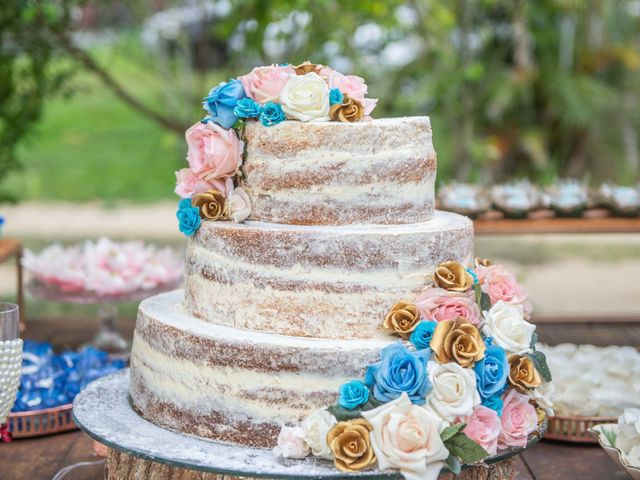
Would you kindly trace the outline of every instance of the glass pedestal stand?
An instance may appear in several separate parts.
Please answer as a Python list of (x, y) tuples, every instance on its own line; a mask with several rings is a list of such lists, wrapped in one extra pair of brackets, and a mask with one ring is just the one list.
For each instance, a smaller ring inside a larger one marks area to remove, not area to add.
[[(240, 447), (205, 440), (173, 432), (154, 425), (137, 414), (129, 402), (129, 370), (124, 370), (93, 382), (75, 398), (73, 413), (76, 424), (92, 438), (107, 446), (109, 450), (105, 472), (106, 480), (133, 480), (137, 478), (169, 478), (178, 480), (230, 480), (266, 478), (277, 479), (344, 479), (389, 480), (402, 478), (397, 472), (370, 470), (346, 475), (336, 470), (331, 463), (310, 458), (303, 460), (280, 460), (269, 450)], [(486, 465), (465, 467), (460, 478), (467, 480), (491, 479), (496, 480), (512, 480), (516, 478), (514, 457), (524, 449), (514, 449), (500, 454), (487, 460)], [(455, 476), (444, 469), (439, 478), (443, 480), (453, 480)], [(537, 442), (537, 438), (529, 441), (529, 448)]]
[(118, 313), (118, 303), (140, 301), (150, 296), (172, 290), (179, 287), (179, 283), (174, 283), (162, 285), (154, 289), (142, 289), (117, 295), (99, 295), (94, 292), (87, 291), (75, 292), (64, 292), (34, 280), (27, 285), (28, 292), (36, 298), (43, 300), (80, 305), (97, 305), (100, 325), (93, 339), (87, 344), (94, 347), (112, 354), (126, 354), (130, 347), (129, 341), (125, 339), (117, 329), (116, 324)]

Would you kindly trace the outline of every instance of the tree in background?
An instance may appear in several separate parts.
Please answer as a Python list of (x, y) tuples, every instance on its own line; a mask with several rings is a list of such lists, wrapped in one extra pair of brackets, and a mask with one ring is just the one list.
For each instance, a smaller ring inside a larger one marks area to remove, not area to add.
[[(46, 35), (48, 23), (63, 20), (56, 18), (58, 10), (44, 5), (40, 8), (35, 6), (29, 1), (5, 2), (0, 10), (0, 182), (19, 165), (16, 154), (17, 145), (26, 138), (41, 117), (44, 102), (48, 97), (63, 91), (63, 87), (72, 72), (67, 68), (53, 65), (55, 49)], [(0, 201), (13, 200), (0, 190)]]
[[(623, 0), (435, 0), (341, 2), (336, 0), (267, 2), (255, 0), (234, 2), (234, 17), (220, 28), (247, 29), (242, 57), (261, 62), (277, 61), (265, 49), (267, 38), (274, 38), (285, 46), (286, 58), (325, 60), (346, 58), (371, 81), (373, 91), (385, 101), (380, 103), (386, 114), (431, 114), (440, 123), (442, 134), (437, 140), (444, 163), (440, 178), (456, 177), (465, 180), (496, 181), (523, 175), (545, 182), (556, 176), (592, 176), (594, 180), (632, 181), (639, 173), (640, 87), (640, 2)], [(285, 23), (275, 35), (269, 27)]]
[[(336, 0), (238, 0), (130, 2), (71, 0), (18, 0), (0, 12), (2, 39), (0, 69), (8, 75), (0, 75), (0, 142), (0, 180), (15, 163), (15, 148), (39, 118), (44, 98), (60, 90), (70, 71), (53, 68), (52, 57), (63, 58), (62, 64), (91, 71), (115, 95), (147, 118), (172, 132), (181, 133), (194, 113), (186, 105), (196, 105), (211, 78), (203, 73), (213, 57), (219, 79), (261, 64), (308, 59), (360, 74), (368, 79), (372, 95), (381, 97), (379, 115), (403, 115), (428, 114), (434, 117), (441, 179), (499, 181), (522, 175), (545, 183), (557, 176), (591, 176), (592, 180), (634, 181), (639, 171), (640, 88), (640, 3), (636, 0), (352, 0), (348, 2)], [(149, 26), (168, 21), (169, 31), (178, 23), (186, 30), (152, 54), (136, 48), (139, 64), (166, 83), (164, 101), (150, 102), (131, 92), (91, 50), (74, 40), (79, 24), (73, 15), (81, 9), (127, 12), (128, 21), (118, 28), (130, 38), (144, 39)]]

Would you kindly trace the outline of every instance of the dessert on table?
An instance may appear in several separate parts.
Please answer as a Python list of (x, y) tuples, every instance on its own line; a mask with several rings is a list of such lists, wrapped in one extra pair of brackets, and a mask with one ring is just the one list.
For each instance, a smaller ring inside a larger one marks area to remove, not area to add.
[(436, 159), (429, 117), (370, 118), (378, 100), (369, 98), (364, 79), (309, 62), (260, 67), (214, 87), (202, 102), (207, 115), (187, 130), (187, 165), (177, 172), (178, 226), (188, 239), (184, 290), (154, 296), (141, 303), (132, 347), (130, 395), (133, 407), (144, 418), (164, 428), (218, 442), (273, 451), (284, 460), (315, 456), (345, 473), (371, 469), (399, 471), (406, 479), (435, 479), (444, 466), (457, 473), (463, 464), (476, 464), (507, 449), (522, 448), (541, 431), (552, 406), (543, 389), (552, 380), (543, 353), (535, 350), (535, 326), (530, 323), (531, 304), (525, 290), (505, 268), (474, 256), (473, 225), (466, 216), (434, 210)]

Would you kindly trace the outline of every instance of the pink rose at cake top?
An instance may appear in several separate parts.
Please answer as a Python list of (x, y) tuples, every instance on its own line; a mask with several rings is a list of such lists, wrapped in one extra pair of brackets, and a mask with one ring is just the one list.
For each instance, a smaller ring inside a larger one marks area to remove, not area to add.
[[(434, 211), (436, 160), (429, 117), (368, 119), (376, 104), (363, 78), (307, 62), (261, 67), (214, 87), (202, 102), (208, 115), (187, 131), (188, 166), (177, 173), (179, 201), (177, 216), (180, 230), (189, 237), (184, 290), (152, 297), (141, 304), (132, 347), (130, 396), (133, 406), (145, 419), (175, 431), (245, 447), (274, 449), (275, 456), (294, 459), (312, 455), (347, 473), (367, 469), (397, 469), (406, 479), (435, 479), (444, 466), (457, 473), (463, 465), (475, 465), (506, 449), (523, 448), (542, 431), (544, 415), (552, 411), (545, 395), (551, 380), (544, 354), (536, 349), (535, 326), (527, 321), (531, 305), (523, 288), (505, 268), (473, 257), (473, 223), (461, 215)], [(518, 355), (541, 378), (534, 389), (511, 374), (510, 355)]]

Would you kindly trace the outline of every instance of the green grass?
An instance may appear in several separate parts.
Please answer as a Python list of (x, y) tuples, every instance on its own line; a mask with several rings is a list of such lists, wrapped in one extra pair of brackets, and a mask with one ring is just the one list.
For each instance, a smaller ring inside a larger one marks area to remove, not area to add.
[[(73, 94), (68, 98), (57, 97), (43, 102), (44, 116), (36, 129), (21, 146), (18, 152), (23, 168), (9, 176), (6, 186), (19, 200), (78, 201), (100, 200), (110, 203), (122, 200), (145, 202), (174, 198), (173, 191), (175, 182), (174, 171), (183, 166), (186, 149), (183, 137), (165, 129), (134, 110), (105, 88), (91, 72), (79, 71), (72, 80)], [(180, 105), (167, 105), (170, 89), (177, 89), (179, 80), (160, 74), (132, 38), (122, 38), (118, 45), (93, 53), (129, 91), (159, 111), (185, 109)], [(210, 79), (199, 78), (199, 86), (180, 87), (193, 94), (194, 101), (183, 101), (190, 111), (182, 116), (195, 122), (201, 114), (197, 100), (201, 96), (202, 82), (211, 86)]]

